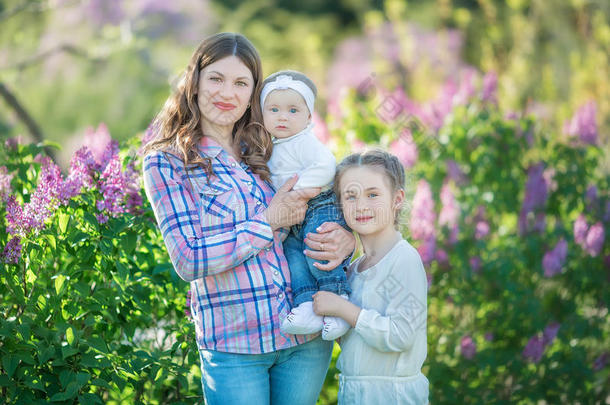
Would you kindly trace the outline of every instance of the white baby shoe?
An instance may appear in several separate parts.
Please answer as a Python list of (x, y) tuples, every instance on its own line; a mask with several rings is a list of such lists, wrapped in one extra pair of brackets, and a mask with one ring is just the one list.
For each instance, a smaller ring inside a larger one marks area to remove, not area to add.
[[(336, 339), (344, 335), (351, 327), (351, 325), (341, 317), (329, 316), (325, 316), (323, 319), (323, 323), (322, 336), (323, 340), (331, 341)], [(349, 296), (345, 295), (340, 296), (347, 300)]]
[(313, 309), (313, 301), (306, 301), (290, 311), (290, 312), (282, 322), (280, 328), (282, 332), (290, 334), (311, 334), (319, 332), (324, 327), (324, 318), (316, 314)]

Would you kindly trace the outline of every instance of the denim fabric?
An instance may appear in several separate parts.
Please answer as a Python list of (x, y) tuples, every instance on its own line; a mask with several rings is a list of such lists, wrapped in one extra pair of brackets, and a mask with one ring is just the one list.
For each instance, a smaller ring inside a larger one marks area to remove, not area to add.
[(229, 353), (203, 349), (199, 350), (201, 363), (203, 392), (206, 405), (241, 405), (245, 404), (268, 405), (314, 405), (320, 393), (332, 355), (333, 342), (325, 341), (318, 337), (312, 341), (290, 348), (262, 354), (249, 354)]
[[(345, 259), (343, 263), (331, 271), (318, 270), (313, 264), (317, 261), (304, 255), (303, 252), (307, 247), (304, 242), (305, 235), (315, 232), (318, 227), (325, 222), (336, 222), (351, 232), (347, 225), (339, 208), (336, 197), (332, 190), (327, 190), (310, 200), (304, 221), (300, 224), (292, 226), (290, 232), (283, 244), (285, 254), (290, 272), (293, 295), (293, 306), (295, 307), (306, 301), (311, 301), (314, 293), (320, 290), (333, 292), (340, 295), (349, 294), (351, 290), (346, 279), (345, 270), (349, 265), (350, 258)], [(319, 262), (325, 264), (327, 260)]]

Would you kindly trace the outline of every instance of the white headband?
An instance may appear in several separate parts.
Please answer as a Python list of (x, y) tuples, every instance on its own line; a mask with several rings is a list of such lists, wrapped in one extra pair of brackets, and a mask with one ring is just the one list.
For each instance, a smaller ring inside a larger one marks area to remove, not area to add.
[(273, 81), (266, 83), (262, 90), (260, 100), (261, 108), (264, 108), (265, 100), (270, 93), (275, 90), (292, 89), (299, 93), (304, 99), (311, 114), (313, 114), (315, 97), (311, 88), (301, 81), (295, 80), (290, 76), (286, 75), (280, 75)]

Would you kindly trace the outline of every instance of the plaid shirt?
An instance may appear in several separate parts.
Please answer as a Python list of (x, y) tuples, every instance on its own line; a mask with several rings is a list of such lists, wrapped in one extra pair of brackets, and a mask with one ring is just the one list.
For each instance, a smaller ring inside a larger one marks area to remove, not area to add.
[(191, 283), (191, 310), (196, 329), (197, 341), (200, 348), (225, 352), (254, 354), (271, 352), (311, 340), (316, 335), (300, 336), (283, 334), (279, 328), (280, 322), (290, 309), (291, 294), (289, 269), (282, 248), (283, 234), (272, 230), (263, 214), (274, 193), (272, 186), (253, 173), (245, 163), (239, 163), (214, 141), (206, 137), (199, 147), (199, 152), (211, 159), (214, 175), (207, 184), (207, 176), (201, 168), (189, 169), (190, 184), (181, 159), (169, 153), (153, 152), (145, 157), (143, 166), (145, 190), (150, 201), (173, 265), (178, 275)]

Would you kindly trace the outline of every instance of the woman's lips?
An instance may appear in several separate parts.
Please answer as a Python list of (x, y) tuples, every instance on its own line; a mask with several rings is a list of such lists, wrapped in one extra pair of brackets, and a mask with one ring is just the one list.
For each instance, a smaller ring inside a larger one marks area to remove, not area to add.
[(232, 110), (232, 109), (236, 108), (236, 106), (232, 104), (219, 102), (217, 102), (213, 104), (218, 108), (224, 111)]

